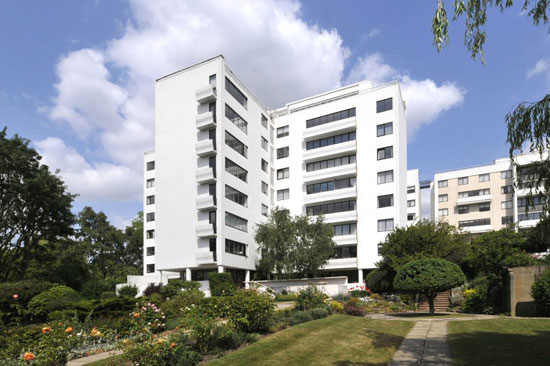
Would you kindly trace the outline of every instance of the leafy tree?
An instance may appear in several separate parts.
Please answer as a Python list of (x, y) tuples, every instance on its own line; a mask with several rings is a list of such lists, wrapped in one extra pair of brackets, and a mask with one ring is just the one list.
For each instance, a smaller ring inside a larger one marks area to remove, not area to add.
[(533, 253), (540, 252), (545, 252), (550, 250), (550, 217), (544, 217), (539, 221), (535, 227), (530, 229), (527, 234), (527, 238), (524, 245), (524, 249), (529, 252)]
[(124, 263), (129, 266), (133, 266), (138, 268), (142, 268), (143, 264), (143, 227), (144, 229), (143, 212), (139, 211), (137, 217), (132, 221), (131, 225), (126, 227), (124, 232), (126, 239), (126, 243), (124, 259)]
[(323, 218), (319, 217), (314, 220), (306, 216), (298, 216), (292, 217), (287, 209), (275, 208), (271, 213), (267, 222), (257, 225), (255, 239), (259, 246), (261, 258), (258, 264), (258, 269), (268, 280), (273, 274), (276, 279), (289, 278), (296, 276), (309, 277), (317, 275), (321, 267), (326, 264), (328, 260), (335, 255), (336, 247), (332, 239), (333, 232), (331, 226), (323, 222)]
[(434, 315), (434, 300), (438, 293), (444, 291), (449, 290), (464, 283), (465, 279), (464, 274), (458, 265), (443, 259), (435, 258), (427, 258), (412, 261), (402, 266), (398, 271), (394, 280), (394, 287), (399, 290), (410, 292), (423, 294), (428, 299), (429, 305), (430, 313)]
[(32, 254), (42, 240), (54, 241), (57, 237), (71, 234), (74, 217), (71, 211), (71, 207), (74, 196), (66, 192), (66, 188), (60, 177), (51, 173), (48, 167), (40, 163), (41, 157), (33, 148), (29, 147), (29, 141), (16, 135), (11, 138), (7, 138), (7, 129), (0, 130), (0, 281), (5, 281), (9, 279), (22, 278), (30, 262)]
[(533, 284), (531, 288), (531, 293), (535, 301), (537, 309), (537, 314), (546, 316), (550, 315), (550, 270), (546, 269), (542, 274)]

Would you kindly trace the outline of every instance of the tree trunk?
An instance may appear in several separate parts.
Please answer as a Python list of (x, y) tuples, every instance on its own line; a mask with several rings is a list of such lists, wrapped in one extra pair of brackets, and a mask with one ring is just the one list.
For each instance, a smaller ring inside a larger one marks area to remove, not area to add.
[(430, 315), (435, 313), (434, 300), (435, 296), (432, 295), (428, 296), (429, 308)]

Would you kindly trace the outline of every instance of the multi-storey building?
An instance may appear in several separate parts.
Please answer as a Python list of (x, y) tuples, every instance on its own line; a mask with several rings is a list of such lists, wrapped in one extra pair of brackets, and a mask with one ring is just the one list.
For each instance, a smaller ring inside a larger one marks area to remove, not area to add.
[(419, 173), (418, 169), (407, 170), (407, 225), (413, 225), (417, 223), (422, 218), (421, 207), (421, 190), (419, 179)]
[(527, 208), (528, 202), (526, 197), (530, 191), (523, 186), (514, 188), (518, 174), (528, 174), (529, 164), (541, 158), (539, 153), (519, 155), (515, 158), (519, 168), (515, 168), (509, 158), (497, 159), (491, 164), (437, 173), (434, 176), (434, 181), (432, 193), (432, 217), (436, 220), (444, 220), (465, 230), (472, 233), (479, 233), (494, 230), (498, 230), (510, 224), (517, 223), (520, 229), (536, 225), (541, 215), (543, 197), (534, 197), (534, 206)]
[[(350, 282), (362, 281), (364, 269), (373, 268), (378, 259), (377, 246), (394, 227), (408, 225), (407, 212), (420, 216), (418, 173), (413, 171), (411, 177), (415, 192), (407, 193), (407, 148), (405, 106), (397, 81), (378, 86), (365, 81), (290, 103), (278, 110), (267, 110), (226, 65), (223, 56), (218, 56), (156, 80), (155, 151), (145, 154), (144, 233), (144, 276), (128, 279), (141, 287), (173, 277), (204, 281), (210, 271), (230, 271), (237, 281), (248, 280), (258, 260), (257, 247), (253, 239), (255, 225), (265, 220), (270, 210), (276, 206), (287, 208), (291, 214), (322, 215), (334, 227), (334, 240), (338, 247), (337, 256), (324, 267), (326, 275), (347, 275)], [(415, 203), (408, 210), (407, 201)]]

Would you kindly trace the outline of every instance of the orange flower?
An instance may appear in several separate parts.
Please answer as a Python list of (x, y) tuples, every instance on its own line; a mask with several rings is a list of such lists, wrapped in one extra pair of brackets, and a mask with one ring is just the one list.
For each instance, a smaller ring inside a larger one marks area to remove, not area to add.
[(123, 342), (124, 344), (128, 344), (129, 342), (129, 340), (128, 339), (124, 339)]
[(94, 327), (90, 332), (91, 335), (94, 336), (101, 336), (101, 332), (96, 328)]
[(25, 361), (29, 361), (34, 360), (35, 357), (33, 353), (31, 352), (25, 352), (23, 358)]
[(170, 345), (170, 348), (172, 348), (176, 347), (177, 344), (174, 342), (173, 341)]
[(160, 344), (164, 342), (164, 339), (158, 339), (157, 342), (158, 343)]
[(42, 333), (44, 334), (49, 333), (53, 330), (52, 329), (51, 327), (43, 327), (42, 329)]
[(140, 313), (137, 312), (133, 314), (134, 318), (139, 318), (140, 317)]
[(65, 330), (66, 333), (69, 333), (73, 331), (73, 328), (71, 327), (67, 327)]

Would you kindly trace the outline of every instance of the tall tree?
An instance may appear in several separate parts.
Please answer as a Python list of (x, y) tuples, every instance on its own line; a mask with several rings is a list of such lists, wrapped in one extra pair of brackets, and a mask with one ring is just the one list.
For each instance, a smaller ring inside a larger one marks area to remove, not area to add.
[(11, 138), (7, 137), (7, 131), (5, 127), (0, 133), (0, 281), (5, 281), (11, 278), (22, 278), (31, 260), (32, 253), (41, 240), (55, 241), (58, 237), (73, 234), (72, 226), (74, 219), (71, 209), (74, 196), (67, 192), (64, 183), (59, 176), (52, 174), (47, 166), (40, 163), (41, 157), (33, 148), (29, 147), (29, 141), (16, 135)]
[(331, 225), (324, 223), (323, 217), (319, 216), (313, 221), (307, 215), (301, 215), (294, 218), (297, 244), (295, 253), (296, 267), (296, 272), (303, 277), (314, 277), (319, 275), (321, 269), (336, 253), (336, 246), (332, 239), (333, 235), (333, 229)]
[(130, 225), (125, 228), (125, 235), (126, 243), (124, 259), (124, 263), (129, 266), (133, 266), (138, 268), (142, 268), (143, 264), (143, 241), (144, 243), (143, 232), (144, 228), (143, 213), (144, 212), (140, 211)]

